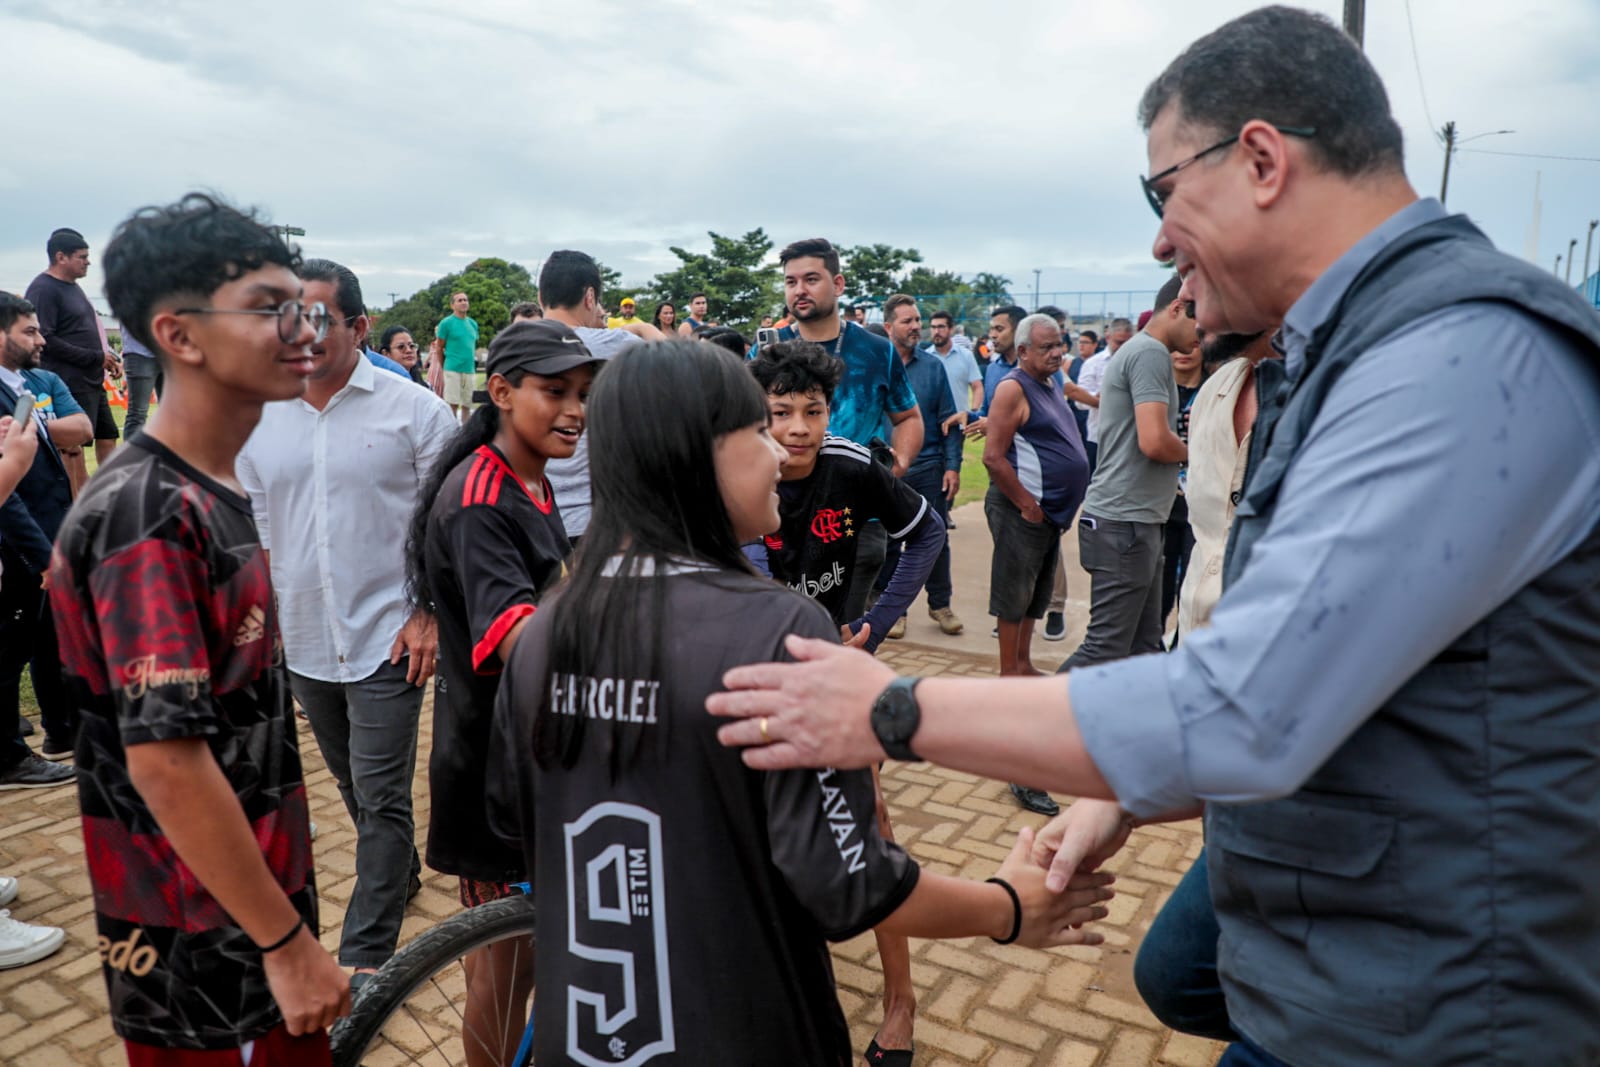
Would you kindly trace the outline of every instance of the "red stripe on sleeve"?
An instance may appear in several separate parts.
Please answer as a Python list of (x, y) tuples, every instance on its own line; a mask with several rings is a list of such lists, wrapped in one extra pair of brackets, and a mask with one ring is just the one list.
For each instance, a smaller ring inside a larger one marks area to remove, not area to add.
[(462, 499), (462, 507), (470, 506), (474, 501), (474, 483), (478, 480), (480, 473), (485, 469), (486, 463), (485, 459), (480, 456), (474, 462), (464, 483)]
[(500, 666), (497, 662), (487, 669), (483, 666), (497, 655), (498, 646), (510, 630), (520, 621), (535, 612), (535, 606), (528, 604), (519, 604), (507, 609), (493, 622), (484, 636), (472, 649), (472, 662), (475, 673), (482, 675), (490, 675), (498, 673)]
[(494, 473), (492, 482), (487, 497), (487, 503), (492, 506), (497, 503), (502, 483), (505, 477), (505, 473), (504, 469), (497, 469)]

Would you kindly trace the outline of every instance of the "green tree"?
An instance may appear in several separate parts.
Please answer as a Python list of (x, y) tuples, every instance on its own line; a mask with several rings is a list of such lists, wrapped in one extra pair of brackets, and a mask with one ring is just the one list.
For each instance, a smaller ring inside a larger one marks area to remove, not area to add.
[(921, 253), (915, 249), (898, 249), (886, 244), (878, 243), (871, 245), (863, 245), (841, 250), (841, 269), (845, 279), (846, 288), (845, 297), (852, 302), (871, 301), (880, 303), (896, 291), (896, 277), (907, 264), (922, 263)]
[(1009, 290), (1012, 280), (1002, 275), (990, 272), (979, 272), (973, 278), (970, 284), (974, 292), (992, 300), (997, 304), (1016, 303)]
[(487, 345), (509, 320), (509, 308), (519, 301), (536, 299), (536, 288), (527, 267), (491, 256), (473, 261), (463, 271), (446, 275), (376, 316), (378, 332), (392, 325), (404, 326), (424, 348), (432, 340), (437, 323), (451, 312), (450, 297), (455, 291), (466, 291), (471, 305), (469, 314), (480, 324), (480, 345)]
[(678, 307), (680, 320), (684, 317), (687, 301), (694, 292), (703, 292), (707, 294), (710, 319), (748, 333), (761, 317), (774, 312), (782, 303), (780, 274), (775, 264), (765, 262), (774, 244), (760, 227), (739, 237), (729, 237), (710, 231), (711, 247), (708, 252), (692, 252), (674, 245), (670, 250), (680, 261), (678, 268), (657, 274), (643, 292), (653, 301), (669, 300)]

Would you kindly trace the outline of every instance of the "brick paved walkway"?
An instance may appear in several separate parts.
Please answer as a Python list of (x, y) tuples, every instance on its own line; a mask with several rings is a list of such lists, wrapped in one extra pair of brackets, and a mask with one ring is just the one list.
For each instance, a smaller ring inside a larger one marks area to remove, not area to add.
[[(1141, 829), (1109, 866), (1119, 877), (1102, 947), (1043, 952), (978, 940), (913, 943), (913, 978), (918, 994), (918, 1067), (1045, 1065), (1049, 1067), (1210, 1067), (1220, 1052), (1219, 1044), (1168, 1032), (1145, 1010), (1131, 982), (1132, 953), (1160, 906), (1200, 848), (1198, 822)], [(15, 918), (66, 927), (67, 943), (55, 956), (27, 967), (0, 972), (0, 1063), (11, 1067), (124, 1066), (126, 1062), (110, 1028), (98, 960), (74, 789), (0, 793), (0, 872), (22, 879), (21, 895), (10, 907)], [(899, 839), (929, 870), (980, 878), (991, 875), (1021, 827), (1046, 821), (1017, 807), (1002, 783), (919, 764), (889, 766), (882, 779)], [(905, 674), (995, 674), (994, 657), (981, 607), (987, 562), (981, 512), (971, 505), (959, 513), (957, 607), (970, 624), (961, 640), (943, 641), (915, 608), (908, 641), (887, 643), (880, 656)], [(354, 832), (308, 730), (300, 731), (313, 818), (320, 826), (315, 852), (323, 905), (324, 944), (333, 949), (354, 878)], [(835, 947), (835, 963), (842, 1002), (859, 1049), (864, 1049), (880, 1018), (881, 977), (871, 934)], [(403, 940), (457, 910), (454, 880), (433, 874), (407, 911)], [(1075, 633), (1061, 646), (1035, 645), (1040, 667), (1051, 667), (1081, 634), (1084, 578), (1067, 543), (1076, 596), (1071, 604)], [(427, 825), (426, 765), (432, 713), (425, 708), (415, 790), (419, 828)]]

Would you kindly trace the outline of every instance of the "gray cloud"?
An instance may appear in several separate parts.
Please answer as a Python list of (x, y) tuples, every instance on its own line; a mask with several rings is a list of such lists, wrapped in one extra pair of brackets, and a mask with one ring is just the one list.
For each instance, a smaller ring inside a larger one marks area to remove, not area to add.
[[(913, 8), (858, 0), (824, 0), (802, 9), (770, 2), (529, 4), (502, 0), (245, 4), (14, 0), (0, 8), (0, 34), (8, 43), (0, 90), (14, 106), (0, 163), (0, 285), (23, 285), (43, 264), (43, 237), (56, 225), (77, 225), (99, 247), (130, 208), (207, 186), (308, 230), (307, 251), (342, 258), (360, 271), (374, 304), (411, 291), (472, 255), (497, 254), (533, 265), (555, 247), (590, 249), (635, 283), (674, 263), (667, 246), (704, 247), (706, 229), (736, 234), (762, 225), (777, 242), (820, 233), (843, 243), (882, 241), (921, 248), (931, 266), (959, 271), (999, 270), (1031, 294), (1034, 268), (1043, 268), (1042, 291), (1155, 288), (1162, 276), (1147, 254), (1156, 227), (1134, 180), (1146, 162), (1133, 111), (1140, 89), (1189, 40), (1253, 5), (1242, 0), (1160, 0), (964, 3), (930, 0)], [(1599, 78), (1593, 60), (1600, 8), (1588, 0), (1540, 0), (1512, 11), (1440, 0), (1411, 0), (1433, 121), (1456, 120), (1467, 134), (1509, 127), (1519, 132), (1468, 147), (1600, 156)], [(1535, 170), (1543, 170), (1545, 232), (1539, 259), (1545, 263), (1600, 210), (1593, 165), (1461, 153), (1454, 165), (1450, 206), (1470, 212), (1504, 248), (1522, 251)], [(1421, 192), (1436, 193), (1441, 156), (1427, 128), (1402, 7), (1372, 4), (1366, 39), (1407, 135), (1411, 172)], [(1340, 0), (1310, 4), (1336, 17)]]

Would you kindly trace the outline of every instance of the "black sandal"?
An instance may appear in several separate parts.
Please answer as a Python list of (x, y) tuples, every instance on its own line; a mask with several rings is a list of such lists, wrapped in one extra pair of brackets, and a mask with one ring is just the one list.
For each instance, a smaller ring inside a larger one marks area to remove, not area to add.
[(867, 1062), (873, 1067), (913, 1067), (914, 1049), (882, 1049), (874, 1038), (870, 1043), (865, 1055)]

